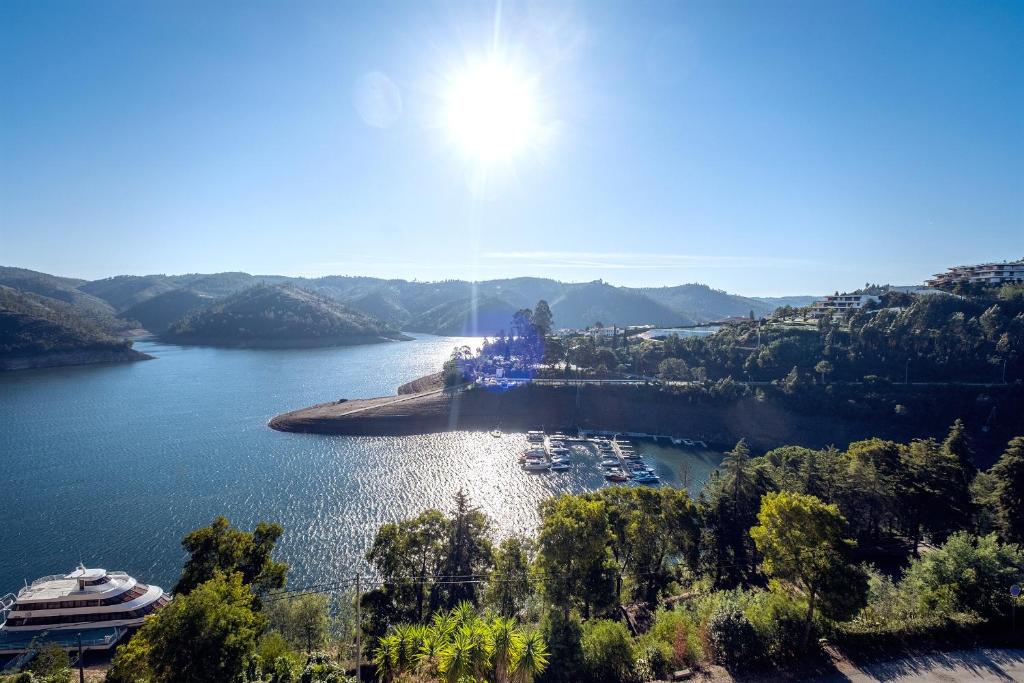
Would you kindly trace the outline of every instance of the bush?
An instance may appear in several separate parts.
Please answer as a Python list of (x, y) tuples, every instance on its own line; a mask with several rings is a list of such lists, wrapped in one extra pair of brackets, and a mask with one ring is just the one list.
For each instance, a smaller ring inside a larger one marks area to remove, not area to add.
[(954, 534), (940, 547), (913, 561), (907, 571), (901, 587), (922, 613), (930, 611), (943, 618), (955, 618), (960, 615), (975, 615), (983, 619), (1004, 619), (1009, 616), (1010, 606), (1007, 587), (1024, 574), (1024, 551), (1017, 545), (999, 543), (995, 534), (979, 537), (962, 532)]
[(606, 620), (588, 621), (584, 626), (581, 644), (584, 658), (584, 669), (587, 679), (596, 683), (602, 683), (608, 681), (636, 681), (636, 664), (633, 648), (633, 640), (626, 628), (621, 622)]
[(744, 613), (757, 632), (757, 637), (768, 657), (774, 661), (781, 663), (793, 659), (800, 653), (804, 630), (806, 604), (779, 590), (770, 590), (758, 593), (751, 604)]
[(567, 618), (558, 610), (552, 610), (542, 625), (542, 630), (549, 649), (549, 665), (537, 680), (546, 683), (574, 683), (578, 680), (579, 672), (584, 668), (584, 657), (581, 644), (582, 636), (582, 627), (578, 617), (571, 615)]
[(741, 670), (750, 665), (760, 649), (757, 631), (741, 610), (736, 606), (726, 606), (714, 613), (709, 620), (707, 628), (708, 641), (714, 661), (731, 670)]

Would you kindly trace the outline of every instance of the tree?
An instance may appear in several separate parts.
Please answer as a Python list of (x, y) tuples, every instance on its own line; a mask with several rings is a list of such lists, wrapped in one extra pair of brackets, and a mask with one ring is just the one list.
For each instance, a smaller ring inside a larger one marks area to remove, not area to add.
[(992, 499), (996, 523), (1000, 531), (1000, 535), (1008, 542), (1024, 544), (1024, 437), (1016, 437), (1010, 441), (1007, 448), (990, 471), (994, 482)]
[(971, 499), (967, 476), (959, 459), (948, 453), (933, 439), (914, 440), (902, 449), (897, 490), (901, 502), (903, 521), (913, 540), (915, 554), (922, 534), (926, 533), (940, 541), (953, 531), (961, 528), (971, 517)]
[(533, 542), (529, 539), (518, 536), (511, 536), (500, 543), (494, 554), (494, 568), (487, 590), (485, 601), (501, 616), (514, 616), (523, 609), (531, 593), (531, 587), (529, 574), (530, 564), (530, 556), (533, 551)]
[(742, 438), (724, 458), (720, 472), (716, 470), (701, 493), (700, 515), (701, 519), (700, 560), (702, 567), (710, 573), (717, 586), (732, 587), (744, 581), (752, 570), (753, 543), (747, 532), (756, 521), (763, 495), (773, 487), (763, 468), (751, 466), (749, 448)]
[[(253, 610), (255, 598), (238, 571), (228, 576), (219, 573), (187, 594), (177, 596), (172, 602), (147, 620), (133, 638), (128, 650), (119, 649), (112, 666), (110, 680), (151, 681), (155, 683), (218, 683), (240, 678), (256, 649), (258, 639), (265, 626), (265, 619)], [(125, 678), (133, 667), (138, 678)]]
[[(479, 576), (488, 571), (493, 563), (492, 545), (489, 537), (490, 523), (486, 515), (476, 508), (471, 507), (464, 491), (460, 489), (456, 494), (454, 515), (451, 521), (445, 558), (440, 573), (445, 577), (471, 578)], [(467, 601), (475, 605), (478, 600), (476, 582), (442, 582), (435, 585), (432, 601), (432, 611), (441, 608), (451, 608), (462, 602)]]
[(177, 595), (185, 595), (218, 574), (241, 573), (242, 581), (258, 595), (263, 595), (270, 591), (284, 588), (288, 565), (271, 558), (274, 548), (283, 531), (282, 525), (260, 522), (252, 533), (233, 528), (226, 517), (218, 516), (210, 525), (195, 530), (183, 537), (182, 546), (191, 554), (173, 591)]
[(265, 607), (270, 627), (278, 631), (292, 648), (299, 650), (304, 649), (307, 653), (323, 648), (329, 637), (330, 621), (328, 596), (319, 594), (308, 594), (275, 600)]
[[(763, 499), (758, 517), (758, 525), (750, 529), (750, 534), (764, 558), (763, 569), (768, 576), (784, 581), (802, 592), (807, 601), (803, 641), (804, 648), (808, 646), (818, 599), (836, 597), (830, 594), (851, 589), (855, 586), (841, 586), (835, 578), (841, 574), (850, 574), (844, 552), (853, 542), (843, 538), (845, 521), (836, 506), (825, 504), (815, 497), (791, 492), (768, 493)], [(860, 593), (866, 594), (866, 576), (862, 576)]]
[(536, 329), (538, 334), (542, 339), (552, 332), (553, 324), (553, 316), (550, 308), (546, 300), (541, 299), (537, 303), (533, 311), (532, 322)]
[(611, 578), (612, 565), (608, 550), (610, 535), (605, 507), (600, 501), (588, 500), (575, 496), (562, 496), (541, 502), (541, 524), (537, 567), (541, 574), (543, 591), (551, 603), (567, 614), (574, 603), (581, 603), (586, 617), (594, 604), (602, 607), (610, 603), (613, 597)]
[[(413, 621), (421, 622), (425, 615), (431, 577), (439, 573), (446, 558), (446, 545), (451, 533), (451, 523), (439, 510), (427, 510), (413, 518), (381, 526), (378, 530), (371, 547), (366, 556), (385, 582), (379, 593), (380, 601), (372, 597), (367, 603), (378, 611), (385, 610), (389, 613), (383, 616), (383, 622)], [(371, 591), (367, 596), (377, 594)]]
[(821, 375), (823, 385), (826, 380), (826, 375), (832, 373), (834, 369), (832, 363), (827, 360), (820, 360), (815, 366), (815, 371)]
[(33, 675), (32, 680), (38, 683), (67, 683), (70, 673), (70, 660), (66, 651), (59, 644), (51, 643), (42, 647), (31, 661), (28, 668)]
[(956, 613), (973, 613), (985, 619), (1007, 617), (1009, 610), (1008, 587), (1018, 580), (1024, 570), (1024, 551), (1017, 545), (999, 543), (994, 533), (980, 538), (965, 532), (956, 532), (943, 545), (912, 561), (901, 586), (913, 596), (922, 611), (950, 617)]

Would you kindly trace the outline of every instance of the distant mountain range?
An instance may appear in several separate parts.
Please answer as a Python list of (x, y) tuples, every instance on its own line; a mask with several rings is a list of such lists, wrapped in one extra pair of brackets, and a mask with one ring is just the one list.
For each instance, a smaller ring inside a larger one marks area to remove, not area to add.
[(656, 288), (616, 287), (603, 282), (567, 283), (541, 278), (512, 278), (474, 283), (458, 280), (427, 282), (344, 276), (301, 278), (233, 272), (209, 274), (122, 276), (93, 281), (64, 278), (23, 269), (0, 267), (0, 284), (64, 301), (108, 330), (140, 326), (159, 335), (191, 311), (215, 304), (217, 300), (259, 284), (286, 284), (315, 294), (390, 326), (407, 331), (447, 335), (492, 335), (506, 328), (515, 310), (533, 307), (540, 298), (549, 301), (557, 327), (583, 328), (599, 321), (606, 325), (684, 325), (716, 320), (732, 316), (765, 315), (782, 305), (803, 306), (814, 300), (812, 296), (768, 298), (743, 297), (698, 284)]

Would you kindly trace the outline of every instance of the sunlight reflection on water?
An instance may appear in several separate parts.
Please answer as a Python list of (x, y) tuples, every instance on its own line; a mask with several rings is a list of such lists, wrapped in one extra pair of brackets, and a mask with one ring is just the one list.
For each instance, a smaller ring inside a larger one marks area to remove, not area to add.
[[(78, 561), (125, 570), (164, 587), (174, 584), (184, 558), (179, 542), (183, 534), (222, 513), (246, 528), (261, 520), (280, 521), (286, 529), (279, 550), (291, 567), (289, 584), (299, 586), (334, 580), (367, 568), (361, 559), (380, 524), (413, 515), (431, 506), (447, 510), (460, 487), (494, 520), (496, 535), (533, 532), (538, 522), (537, 503), (554, 493), (594, 489), (605, 484), (593, 455), (575, 448), (573, 469), (558, 473), (526, 473), (516, 461), (526, 442), (522, 434), (507, 434), (498, 440), (485, 432), (460, 432), (404, 437), (342, 437), (279, 433), (266, 428), (267, 419), (284, 410), (329, 400), (391, 394), (399, 384), (435, 370), (456, 344), (474, 340), (419, 336), (416, 342), (321, 350), (265, 351), (186, 348), (146, 342), (137, 345), (159, 359), (136, 364), (12, 373), (0, 377), (0, 459), (8, 482), (0, 506), (0, 593), (16, 588), (25, 579), (70, 569)], [(676, 468), (686, 460), (698, 485), (720, 458), (711, 452), (690, 453), (641, 443), (640, 450), (665, 481), (676, 481)]]

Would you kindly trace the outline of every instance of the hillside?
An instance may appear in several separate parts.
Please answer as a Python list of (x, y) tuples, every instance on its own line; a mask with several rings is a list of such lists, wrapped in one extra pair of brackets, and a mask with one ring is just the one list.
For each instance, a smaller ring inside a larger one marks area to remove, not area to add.
[[(780, 305), (807, 305), (814, 297), (755, 298), (736, 295), (695, 283), (659, 288), (617, 287), (604, 282), (566, 283), (544, 278), (525, 277), (472, 282), (457, 280), (426, 282), (345, 276), (302, 278), (234, 272), (207, 274), (120, 276), (89, 282), (10, 268), (0, 270), (0, 283), (68, 301), (83, 310), (88, 306), (107, 316), (110, 329), (124, 329), (129, 323), (114, 321), (116, 316), (139, 320), (145, 328), (157, 331), (168, 326), (172, 313), (194, 295), (215, 299), (235, 294), (257, 284), (290, 284), (336, 302), (395, 327), (423, 333), (491, 335), (508, 326), (507, 312), (533, 307), (540, 298), (549, 301), (557, 327), (584, 328), (598, 321), (608, 325), (677, 325), (747, 315), (752, 309), (757, 316), (767, 315)], [(4, 273), (27, 272), (32, 288), (3, 280)], [(165, 299), (147, 308), (142, 304), (173, 292), (192, 292)]]
[(213, 302), (214, 298), (197, 293), (189, 289), (172, 289), (156, 296), (145, 300), (123, 311), (122, 316), (138, 321), (141, 326), (152, 333), (159, 334), (165, 331), (174, 323), (193, 310), (206, 306)]
[(107, 362), (142, 360), (150, 357), (131, 349), (131, 342), (115, 337), (98, 325), (79, 314), (74, 306), (65, 302), (0, 285), (0, 370), (7, 370)]
[(88, 319), (105, 330), (112, 333), (132, 327), (128, 321), (117, 319), (115, 308), (102, 299), (78, 288), (88, 281), (56, 276), (23, 268), (0, 267), (0, 285), (35, 294), (68, 304), (80, 315)]
[(163, 339), (175, 343), (226, 346), (278, 348), (328, 346), (379, 342), (404, 339), (397, 330), (377, 320), (316, 294), (288, 285), (267, 285), (259, 284), (189, 314), (172, 325), (161, 335)]

